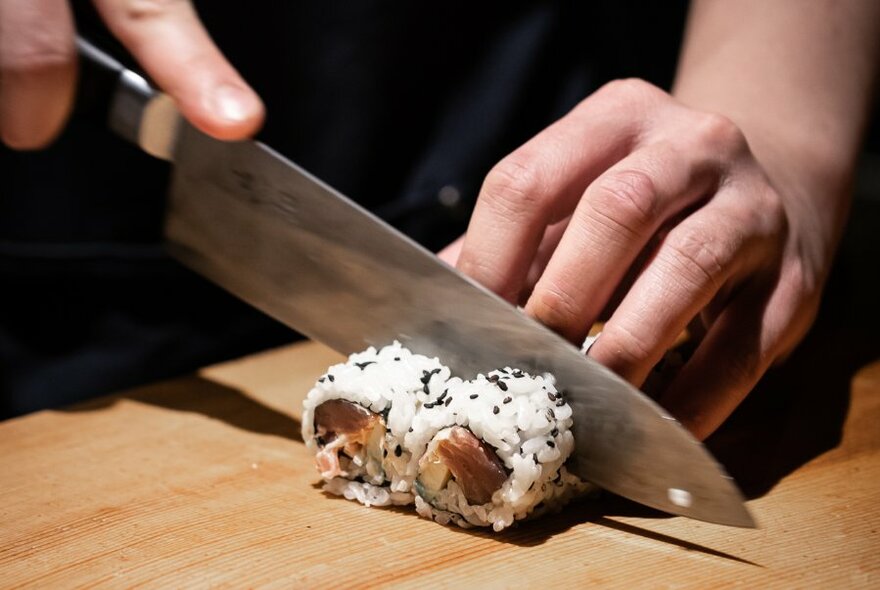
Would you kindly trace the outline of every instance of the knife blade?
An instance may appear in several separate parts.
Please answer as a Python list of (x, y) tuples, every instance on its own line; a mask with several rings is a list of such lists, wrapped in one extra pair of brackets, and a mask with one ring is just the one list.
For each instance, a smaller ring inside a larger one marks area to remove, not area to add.
[(659, 510), (716, 523), (746, 527), (756, 526), (735, 484), (700, 442), (659, 406), (610, 371), (580, 353), (576, 347), (470, 279), (295, 164), (257, 141), (221, 142), (208, 137), (181, 121), (160, 93), (153, 91), (139, 76), (107, 60), (97, 49), (79, 40), (81, 55), (94, 61), (96, 53), (115, 74), (115, 87), (109, 110), (109, 127), (154, 154), (174, 161), (165, 228), (168, 251), (178, 260), (257, 308), (303, 334), (346, 354), (397, 340), (415, 352), (438, 357), (463, 379), (498, 367), (513, 366), (534, 373), (552, 372), (574, 413), (575, 451), (570, 462), (573, 473), (610, 491)]

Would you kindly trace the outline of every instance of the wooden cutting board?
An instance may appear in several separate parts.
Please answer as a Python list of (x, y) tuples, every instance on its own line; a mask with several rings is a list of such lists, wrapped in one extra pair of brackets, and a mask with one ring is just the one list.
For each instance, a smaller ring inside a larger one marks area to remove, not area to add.
[[(752, 415), (782, 415), (785, 404), (757, 402), (717, 438), (721, 456), (738, 465), (730, 447), (746, 449), (746, 473), (772, 473), (769, 479), (743, 478), (760, 495), (748, 504), (762, 526), (756, 530), (735, 529), (659, 514), (616, 499), (579, 503), (560, 514), (498, 534), (441, 527), (406, 509), (371, 509), (324, 494), (299, 433), (301, 399), (317, 376), (340, 357), (317, 344), (303, 343), (203, 370), (197, 375), (145, 387), (64, 411), (46, 411), (0, 424), (0, 586), (7, 588), (108, 587), (344, 587), (366, 585), (413, 587), (507, 587), (600, 585), (614, 587), (878, 587), (880, 575), (880, 362), (867, 363), (851, 377), (849, 411), (807, 411), (815, 420), (806, 439), (791, 420), (775, 420), (769, 429)], [(792, 448), (812, 448), (818, 439), (832, 441), (803, 456), (778, 457), (791, 429), (802, 442)], [(756, 453), (753, 439), (773, 440)], [(785, 382), (768, 380), (777, 393)]]

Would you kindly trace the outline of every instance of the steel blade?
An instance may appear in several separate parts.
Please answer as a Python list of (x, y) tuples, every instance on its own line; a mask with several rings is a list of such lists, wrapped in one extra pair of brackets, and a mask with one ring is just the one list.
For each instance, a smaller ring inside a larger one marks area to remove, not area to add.
[(455, 271), (432, 254), (264, 145), (254, 142), (227, 143), (215, 141), (185, 126), (178, 141), (166, 233), (171, 253), (187, 265), (288, 326), (345, 354), (398, 340), (417, 353), (438, 357), (463, 379), (498, 367), (511, 366), (538, 373), (552, 372), (575, 412), (573, 472), (615, 493), (660, 510), (721, 524), (755, 526), (736, 486), (699, 442), (656, 404), (602, 366), (584, 357), (575, 347), (485, 289)]

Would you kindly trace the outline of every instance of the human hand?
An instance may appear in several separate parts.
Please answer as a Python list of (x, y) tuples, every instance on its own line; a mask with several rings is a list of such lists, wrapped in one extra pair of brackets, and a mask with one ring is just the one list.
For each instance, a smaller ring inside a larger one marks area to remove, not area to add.
[[(255, 133), (262, 123), (265, 111), (259, 98), (221, 54), (200, 22), (192, 4), (184, 0), (93, 0), (108, 27), (134, 56), (160, 88), (173, 98), (184, 117), (202, 131), (219, 139), (240, 139)], [(48, 145), (63, 127), (72, 105), (76, 81), (76, 56), (73, 18), (67, 0), (0, 0), (0, 139), (10, 147), (18, 149), (36, 149)]]
[(464, 241), (453, 244), (440, 256), (511, 302), (524, 302), (526, 312), (578, 345), (606, 307), (624, 295), (588, 354), (638, 386), (695, 316), (708, 328), (694, 355), (658, 400), (697, 436), (704, 439), (725, 420), (774, 361), (787, 354), (805, 334), (815, 316), (837, 232), (824, 226), (844, 217), (817, 209), (798, 186), (784, 186), (753, 154), (743, 133), (727, 118), (689, 109), (661, 90), (637, 80), (611, 82), (495, 166), (485, 180)]

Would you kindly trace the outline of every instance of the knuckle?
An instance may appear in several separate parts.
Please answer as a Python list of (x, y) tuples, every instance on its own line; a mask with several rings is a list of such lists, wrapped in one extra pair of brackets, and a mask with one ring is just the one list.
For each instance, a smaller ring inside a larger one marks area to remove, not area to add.
[(740, 154), (748, 151), (748, 144), (745, 136), (737, 124), (727, 117), (719, 113), (709, 112), (701, 114), (695, 128), (697, 135), (701, 142), (711, 150), (734, 154)]
[(612, 97), (616, 99), (630, 99), (652, 97), (661, 92), (658, 88), (647, 82), (641, 79), (635, 78), (624, 78), (610, 81), (601, 87), (597, 93), (603, 95)]
[(575, 296), (572, 292), (557, 285), (543, 285), (539, 284), (536, 288), (528, 302), (528, 311), (543, 324), (557, 332), (566, 333), (583, 328), (578, 324), (580, 317), (580, 305)]
[(812, 314), (817, 311), (824, 283), (824, 279), (809, 262), (803, 259), (796, 257), (786, 263), (781, 273), (781, 280), (784, 292), (786, 306), (792, 310), (802, 308), (811, 310), (810, 319), (812, 321)]
[(614, 358), (611, 368), (619, 373), (626, 373), (633, 369), (652, 363), (656, 354), (649, 343), (644, 338), (620, 322), (609, 322), (602, 333), (601, 337), (607, 346), (610, 342), (614, 352)]
[(755, 188), (750, 195), (755, 199), (750, 206), (742, 207), (729, 213), (729, 217), (733, 224), (744, 233), (743, 239), (764, 253), (781, 254), (788, 239), (789, 225), (787, 211), (780, 195), (770, 187), (766, 185)]
[(514, 154), (499, 162), (489, 173), (484, 181), (480, 197), (482, 201), (507, 218), (513, 218), (536, 208), (545, 200), (545, 188), (538, 169), (529, 165), (520, 157)]
[(787, 211), (782, 198), (775, 190), (770, 189), (766, 193), (762, 204), (757, 208), (754, 211), (769, 223), (769, 231), (775, 236), (779, 237), (784, 242), (787, 237), (789, 227)]
[(515, 301), (518, 294), (511, 278), (502, 273), (500, 269), (488, 259), (463, 252), (458, 262), (457, 267), (462, 273), (478, 281), (504, 299), (508, 301)]
[(631, 234), (638, 234), (644, 232), (654, 223), (660, 203), (660, 198), (654, 182), (650, 175), (638, 170), (622, 170), (604, 175), (597, 180), (590, 195), (590, 205), (593, 212), (606, 220), (610, 220), (617, 226)]
[(180, 5), (185, 4), (188, 0), (127, 0), (123, 6), (124, 16), (127, 20), (136, 21), (151, 19), (163, 16)]
[(713, 293), (720, 290), (727, 267), (730, 261), (732, 248), (728, 243), (709, 231), (692, 229), (688, 231), (670, 234), (667, 243), (665, 260), (676, 272), (679, 278), (689, 282), (693, 286), (699, 289), (711, 289)]
[(50, 31), (35, 31), (35, 33), (11, 45), (2, 54), (2, 70), (8, 74), (48, 72), (71, 66), (74, 60), (74, 52), (72, 43)]
[(744, 346), (734, 354), (727, 355), (727, 359), (725, 363), (728, 374), (732, 376), (732, 381), (743, 383), (753, 383), (758, 379), (763, 371), (763, 367), (767, 364), (766, 355), (758, 346)]

